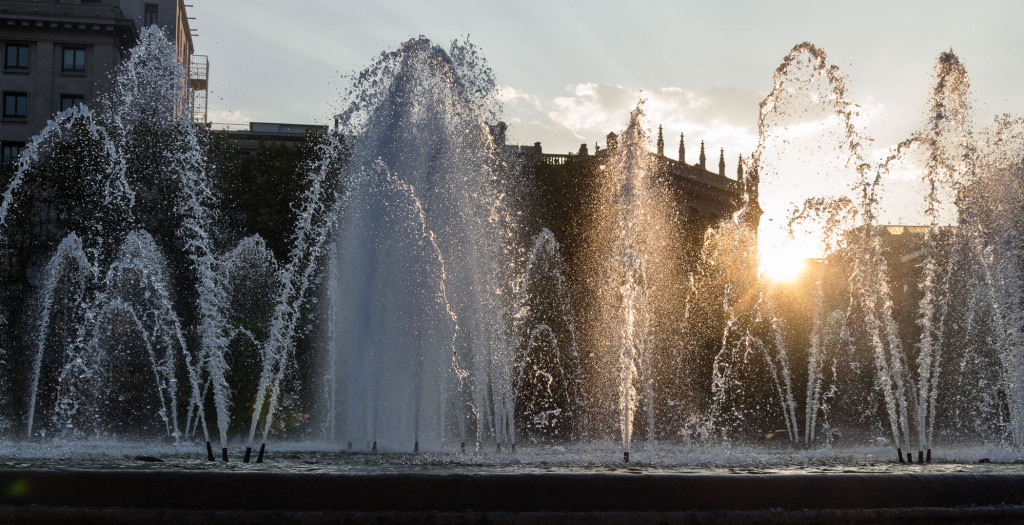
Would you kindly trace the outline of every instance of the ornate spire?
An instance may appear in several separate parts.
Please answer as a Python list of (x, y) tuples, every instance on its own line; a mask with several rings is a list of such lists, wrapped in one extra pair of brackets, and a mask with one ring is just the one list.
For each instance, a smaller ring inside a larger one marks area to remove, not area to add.
[(743, 158), (741, 153), (738, 158), (737, 171), (737, 181), (742, 183), (744, 178), (743, 165)]
[(617, 135), (613, 132), (609, 132), (606, 137), (606, 149), (613, 149), (617, 147), (618, 143), (618, 139)]
[(664, 145), (663, 130), (660, 124), (658, 129), (657, 146), (657, 153), (659, 157), (664, 157)]
[(720, 152), (719, 167), (719, 175), (724, 177), (725, 175), (725, 167), (724, 152), (724, 148), (721, 148)]
[(679, 145), (678, 152), (678, 159), (680, 163), (685, 163), (685, 147), (684, 134), (680, 133)]
[(699, 156), (699, 160), (698, 164), (702, 169), (706, 169), (706, 158), (705, 154), (704, 141), (701, 141), (701, 144)]
[(751, 199), (756, 202), (758, 200), (759, 190), (759, 175), (755, 165), (747, 175), (745, 188)]

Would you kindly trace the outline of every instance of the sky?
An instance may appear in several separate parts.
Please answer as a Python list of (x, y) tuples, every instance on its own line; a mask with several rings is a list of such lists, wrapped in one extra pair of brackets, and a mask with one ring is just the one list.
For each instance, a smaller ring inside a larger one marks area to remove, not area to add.
[[(650, 127), (664, 126), (666, 153), (675, 158), (680, 132), (686, 134), (687, 160), (694, 163), (701, 140), (708, 146), (709, 166), (716, 166), (719, 149), (725, 149), (728, 175), (734, 176), (737, 154), (746, 156), (756, 148), (758, 104), (773, 87), (772, 73), (793, 46), (807, 40), (824, 49), (848, 78), (849, 95), (861, 106), (864, 132), (875, 139), (871, 151), (879, 156), (920, 126), (937, 55), (952, 48), (970, 72), (977, 122), (984, 124), (997, 114), (1023, 115), (1024, 55), (1024, 1), (872, 1), (844, 2), (764, 1), (734, 2), (521, 0), (507, 3), (481, 1), (191, 0), (196, 52), (210, 56), (210, 120), (218, 124), (242, 124), (252, 121), (329, 124), (348, 82), (346, 76), (369, 65), (376, 55), (420, 34), (439, 44), (466, 39), (480, 47), (496, 76), (510, 143), (541, 143), (546, 153), (575, 152), (581, 143), (604, 145), (605, 134), (625, 128), (631, 110), (643, 97)], [(773, 195), (773, 203), (764, 203), (767, 229), (780, 221), (784, 200), (799, 201), (801, 194), (836, 185), (797, 148), (792, 159), (779, 159), (780, 174), (763, 176), (762, 195)], [(911, 171), (893, 176), (884, 199), (884, 223), (920, 223), (919, 189)]]

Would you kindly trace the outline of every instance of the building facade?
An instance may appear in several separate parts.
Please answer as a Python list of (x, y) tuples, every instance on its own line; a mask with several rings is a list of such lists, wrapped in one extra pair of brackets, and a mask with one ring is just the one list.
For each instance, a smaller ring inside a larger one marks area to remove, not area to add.
[[(759, 181), (757, 173), (745, 173), (742, 155), (737, 162), (735, 179), (726, 175), (725, 149), (720, 150), (716, 171), (708, 170), (705, 144), (701, 140), (697, 163), (689, 164), (686, 160), (685, 138), (680, 134), (677, 160), (667, 157), (664, 150), (664, 140), (660, 126), (657, 141), (657, 151), (651, 154), (657, 171), (656, 176), (663, 177), (675, 195), (677, 208), (687, 221), (701, 225), (694, 230), (702, 233), (710, 226), (728, 219), (747, 205), (741, 220), (757, 231), (762, 211), (758, 203), (758, 193)], [(504, 145), (505, 127), (504, 122), (492, 127), (492, 134), (498, 143), (503, 145), (507, 152), (524, 158), (528, 163), (541, 164), (557, 169), (573, 161), (599, 165), (605, 163), (606, 156), (618, 147), (618, 137), (613, 133), (607, 134), (605, 148), (595, 145), (595, 150), (592, 154), (586, 144), (581, 144), (578, 154), (544, 154), (540, 142), (532, 146)]]
[[(1, 162), (14, 162), (26, 144), (54, 114), (77, 104), (95, 104), (99, 95), (109, 89), (113, 73), (126, 57), (141, 28), (157, 24), (174, 43), (178, 57), (185, 68), (193, 63), (192, 32), (183, 0), (0, 0), (0, 47), (3, 51), (0, 84), (2, 91), (0, 126)], [(191, 87), (206, 89), (205, 78)]]

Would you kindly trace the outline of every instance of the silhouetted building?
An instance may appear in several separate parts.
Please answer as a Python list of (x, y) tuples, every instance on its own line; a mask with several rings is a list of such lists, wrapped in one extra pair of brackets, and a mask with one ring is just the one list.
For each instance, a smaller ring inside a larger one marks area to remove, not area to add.
[[(687, 164), (685, 160), (685, 136), (680, 135), (677, 161), (665, 156), (663, 132), (659, 126), (656, 152), (651, 154), (656, 161), (653, 165), (659, 166), (661, 173), (674, 191), (679, 211), (688, 223), (701, 225), (695, 229), (702, 233), (709, 226), (730, 218), (744, 206), (749, 198), (750, 203), (742, 218), (756, 231), (762, 211), (757, 203), (759, 179), (755, 173), (744, 173), (742, 154), (739, 157), (735, 179), (727, 178), (724, 148), (720, 150), (717, 173), (706, 169), (706, 156), (702, 140), (697, 164)], [(606, 147), (602, 149), (595, 145), (595, 153), (590, 155), (586, 144), (582, 144), (577, 154), (543, 154), (539, 142), (531, 146), (505, 145), (505, 152), (522, 155), (530, 162), (551, 166), (565, 166), (570, 159), (574, 158), (599, 165), (618, 147), (618, 136), (611, 131), (606, 137)], [(501, 133), (494, 135), (496, 142), (504, 144), (504, 127)]]

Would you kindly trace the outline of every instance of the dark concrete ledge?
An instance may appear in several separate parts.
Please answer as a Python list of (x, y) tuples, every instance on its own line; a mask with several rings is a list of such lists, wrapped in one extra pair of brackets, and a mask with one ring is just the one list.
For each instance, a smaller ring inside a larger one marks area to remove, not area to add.
[(125, 509), (85, 509), (29, 506), (25, 507), (0, 507), (0, 523), (15, 524), (69, 523), (114, 525), (143, 522), (149, 525), (201, 525), (227, 523), (267, 524), (294, 523), (312, 525), (345, 523), (383, 525), (395, 524), (448, 525), (478, 524), (499, 525), (503, 524), (596, 525), (655, 523), (666, 525), (679, 524), (821, 524), (934, 523), (955, 524), (998, 523), (1017, 524), (1024, 521), (1024, 507), (976, 507), (957, 509), (936, 508), (852, 510), (810, 510), (627, 512), (584, 513), (580, 512), (384, 512), (370, 513), (348, 512), (220, 511)]
[(479, 516), (485, 513), (542, 513), (546, 516), (603, 513), (609, 515), (637, 513), (662, 514), (727, 511), (735, 512), (846, 511), (844, 515), (894, 509), (961, 513), (986, 507), (997, 508), (1020, 519), (1024, 498), (1024, 474), (833, 474), (733, 475), (613, 474), (304, 474), (298, 473), (178, 471), (0, 470), (0, 504), (6, 513), (62, 507), (98, 512), (104, 509), (163, 511), (200, 511), (200, 516), (218, 512), (367, 513), (379, 516), (423, 513)]

